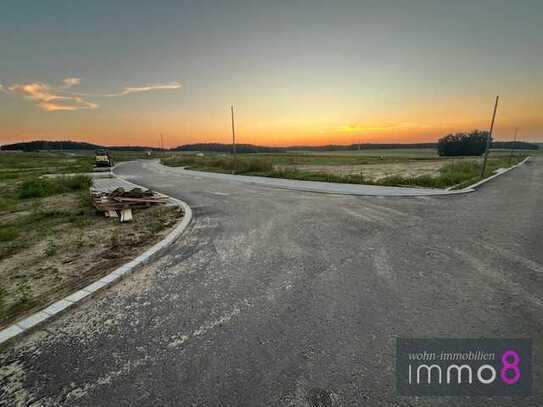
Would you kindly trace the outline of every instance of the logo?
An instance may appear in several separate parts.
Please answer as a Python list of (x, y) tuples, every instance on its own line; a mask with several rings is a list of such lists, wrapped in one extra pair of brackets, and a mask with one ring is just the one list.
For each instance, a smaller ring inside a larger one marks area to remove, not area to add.
[(398, 338), (396, 360), (397, 390), (400, 396), (512, 396), (516, 395), (527, 396), (532, 394), (532, 362), (531, 339), (511, 339), (489, 338), (479, 339), (441, 338), (429, 339)]

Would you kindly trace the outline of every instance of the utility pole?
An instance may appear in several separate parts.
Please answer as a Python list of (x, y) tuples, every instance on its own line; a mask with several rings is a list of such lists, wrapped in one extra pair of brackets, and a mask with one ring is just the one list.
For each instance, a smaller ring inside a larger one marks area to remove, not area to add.
[(161, 132), (160, 137), (160, 147), (162, 151), (164, 148), (163, 138), (163, 134)]
[(232, 174), (235, 174), (236, 162), (236, 152), (235, 135), (235, 131), (234, 112), (234, 108), (232, 104), (231, 106), (231, 114), (232, 134), (232, 145), (233, 161)]
[(509, 160), (509, 165), (511, 165), (513, 155), (513, 151), (515, 147), (516, 141), (517, 139), (518, 127), (516, 127), (514, 133), (514, 139), (512, 144), (511, 147), (510, 155)]
[(487, 140), (486, 145), (481, 173), (480, 177), (484, 179), (484, 175), (486, 167), (487, 160), (491, 142), (494, 125), (495, 118), (498, 104), (499, 100), (499, 96), (496, 96), (496, 98), (493, 113), (489, 132)]

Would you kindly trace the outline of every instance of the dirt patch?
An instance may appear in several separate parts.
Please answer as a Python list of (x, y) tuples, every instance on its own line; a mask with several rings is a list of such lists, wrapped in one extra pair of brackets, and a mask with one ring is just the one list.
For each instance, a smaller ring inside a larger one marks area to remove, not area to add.
[[(117, 220), (106, 218), (100, 213), (81, 203), (81, 194), (64, 194), (41, 199), (38, 206), (47, 208), (48, 212), (44, 216), (48, 233), (38, 233), (39, 222), (35, 222), (37, 231), (23, 230), (12, 251), (3, 251), (0, 260), (0, 328), (97, 280), (140, 254), (147, 248), (162, 239), (183, 215), (178, 208), (159, 206), (134, 211), (134, 220), (129, 223), (121, 223)], [(33, 216), (37, 203), (32, 204), (24, 204), (17, 213), (15, 221), (21, 223), (25, 216)]]
[(362, 174), (364, 179), (374, 181), (391, 176), (416, 177), (425, 175), (432, 176), (437, 176), (441, 167), (446, 163), (450, 162), (450, 160), (415, 160), (411, 161), (390, 163), (382, 163), (355, 165), (305, 165), (283, 166), (278, 166), (277, 169), (283, 169), (287, 168), (310, 173), (326, 173), (343, 176), (350, 175), (358, 175)]

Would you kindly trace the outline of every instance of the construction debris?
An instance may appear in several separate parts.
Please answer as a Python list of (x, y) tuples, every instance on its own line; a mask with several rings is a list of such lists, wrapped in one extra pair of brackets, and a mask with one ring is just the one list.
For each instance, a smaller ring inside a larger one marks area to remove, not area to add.
[(127, 189), (119, 187), (110, 192), (91, 190), (91, 201), (98, 211), (104, 211), (106, 217), (118, 217), (122, 223), (133, 220), (132, 209), (145, 208), (154, 205), (166, 203), (167, 198), (150, 190), (144, 190), (140, 188)]

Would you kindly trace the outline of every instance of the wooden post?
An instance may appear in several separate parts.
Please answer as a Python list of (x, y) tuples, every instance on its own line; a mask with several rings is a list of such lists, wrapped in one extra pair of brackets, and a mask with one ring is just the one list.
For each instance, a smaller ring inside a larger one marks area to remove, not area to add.
[(518, 128), (515, 128), (514, 135), (514, 139), (512, 144), (511, 147), (509, 161), (509, 166), (511, 166), (512, 159), (513, 155), (513, 151), (516, 143), (517, 138)]
[(232, 174), (235, 174), (236, 164), (236, 152), (235, 135), (235, 131), (234, 112), (234, 108), (232, 104), (231, 106), (231, 114), (232, 134), (232, 145), (233, 163)]
[(485, 172), (488, 154), (490, 148), (495, 119), (499, 98), (499, 96), (496, 96), (496, 98), (492, 117), (491, 124), (488, 137), (487, 139), (482, 168), (481, 171), (481, 176), (480, 174), (481, 179), (484, 178), (484, 174)]

